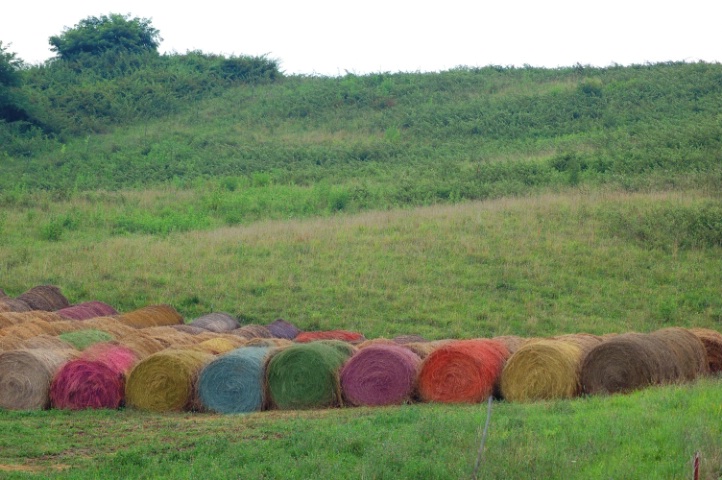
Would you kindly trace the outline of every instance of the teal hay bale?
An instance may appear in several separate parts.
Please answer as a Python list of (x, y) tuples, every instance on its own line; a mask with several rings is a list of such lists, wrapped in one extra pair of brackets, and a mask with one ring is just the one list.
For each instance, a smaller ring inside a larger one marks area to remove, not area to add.
[(265, 381), (265, 366), (272, 348), (264, 347), (242, 347), (231, 351), (215, 359), (204, 367), (200, 374), (198, 384), (198, 394), (201, 404), (208, 410), (224, 414), (247, 413), (261, 411), (266, 404)]
[(52, 285), (41, 285), (32, 288), (19, 296), (18, 299), (24, 302), (34, 310), (54, 311), (66, 308), (71, 305), (68, 300), (62, 293), (59, 287)]
[(78, 350), (84, 350), (94, 344), (114, 340), (113, 335), (104, 331), (92, 329), (85, 330), (79, 330), (58, 335), (60, 339), (70, 344)]
[(203, 407), (197, 395), (197, 388), (198, 376), (205, 366), (213, 360), (214, 356), (208, 353), (198, 351), (182, 349), (169, 349), (154, 354), (138, 362), (128, 375), (125, 392), (127, 406), (141, 410), (157, 412), (190, 411), (202, 411)]
[(241, 327), (237, 319), (228, 313), (220, 312), (215, 312), (204, 315), (193, 320), (190, 325), (214, 332), (219, 333), (226, 333)]
[(308, 409), (334, 407), (342, 405), (342, 398), (339, 380), (339, 372), (343, 364), (349, 357), (339, 348), (320, 342), (313, 342), (305, 344), (297, 344), (279, 351), (270, 358), (266, 374), (268, 390), (272, 404), (279, 409)]
[(40, 410), (50, 407), (50, 388), (52, 380), (57, 372), (63, 365), (77, 356), (77, 352), (73, 350), (65, 350), (26, 349), (4, 352), (0, 353), (0, 409), (17, 410)]

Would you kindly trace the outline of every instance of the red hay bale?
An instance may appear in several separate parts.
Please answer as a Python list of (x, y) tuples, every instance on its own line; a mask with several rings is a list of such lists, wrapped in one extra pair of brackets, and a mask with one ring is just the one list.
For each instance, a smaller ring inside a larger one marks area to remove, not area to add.
[(31, 350), (18, 350), (0, 353), (0, 408), (15, 410), (34, 410), (48, 408), (50, 404), (49, 392), (52, 379), (61, 366), (76, 356), (77, 352), (66, 350), (51, 350), (33, 349)]
[(504, 343), (491, 340), (480, 339), (453, 341), (438, 347), (423, 360), (418, 380), (418, 389), (421, 400), (447, 403), (475, 403), (483, 401), (492, 394), (509, 353)]
[(694, 328), (689, 330), (700, 339), (705, 348), (709, 373), (716, 375), (722, 373), (722, 333), (710, 329), (702, 328)]
[(97, 317), (105, 317), (118, 314), (118, 312), (111, 306), (99, 301), (90, 301), (61, 309), (56, 311), (56, 313), (66, 319), (85, 320)]
[(364, 335), (360, 333), (344, 330), (330, 330), (326, 331), (302, 332), (295, 337), (294, 341), (298, 343), (305, 343), (322, 340), (338, 340), (354, 344), (363, 342), (365, 339)]
[(18, 299), (24, 302), (34, 310), (55, 311), (71, 306), (66, 297), (60, 291), (59, 287), (51, 285), (40, 285), (32, 288), (19, 296)]
[(343, 366), (340, 375), (341, 386), (344, 397), (349, 404), (359, 406), (377, 406), (397, 404), (402, 404), (410, 401), (415, 390), (416, 380), (421, 362), (421, 358), (410, 350), (392, 342), (392, 344), (378, 344), (368, 345), (353, 355)]
[(183, 317), (172, 307), (168, 305), (154, 305), (145, 307), (117, 316), (118, 321), (132, 327), (139, 328), (145, 328), (157, 326), (165, 326), (183, 324)]
[(241, 327), (238, 320), (229, 314), (222, 312), (216, 312), (201, 316), (192, 321), (190, 325), (214, 332), (219, 333), (229, 332)]

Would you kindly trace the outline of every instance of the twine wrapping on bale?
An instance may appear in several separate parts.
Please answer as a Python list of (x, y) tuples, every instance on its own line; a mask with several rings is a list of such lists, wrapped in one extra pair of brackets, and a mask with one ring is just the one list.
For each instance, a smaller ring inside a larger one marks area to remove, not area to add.
[(121, 337), (119, 341), (120, 344), (129, 348), (141, 359), (145, 358), (166, 348), (164, 344), (153, 338), (143, 335), (142, 330), (135, 333)]
[(97, 317), (104, 317), (118, 314), (118, 312), (111, 306), (99, 301), (92, 301), (70, 306), (56, 311), (56, 313), (66, 319), (85, 320)]
[(116, 409), (123, 405), (124, 398), (125, 376), (137, 361), (137, 357), (129, 348), (108, 343), (98, 343), (86, 349), (78, 359), (72, 360), (61, 367), (53, 379), (50, 390), (51, 403), (55, 408), (72, 410), (105, 408)]
[(509, 352), (504, 344), (492, 340), (482, 339), (453, 341), (438, 347), (423, 360), (418, 380), (419, 394), (422, 400), (446, 403), (476, 403), (486, 400), (493, 392)]
[(43, 285), (34, 287), (20, 295), (18, 299), (24, 302), (34, 310), (55, 311), (71, 306), (68, 300), (60, 291), (59, 287), (51, 285)]
[(503, 398), (510, 401), (527, 401), (571, 398), (577, 396), (580, 392), (579, 370), (583, 352), (579, 346), (569, 341), (550, 339), (543, 339), (526, 343), (510, 356), (502, 372), (500, 380), (500, 393)]
[(349, 404), (357, 406), (380, 406), (406, 403), (410, 400), (415, 390), (416, 380), (421, 362), (421, 358), (410, 350), (398, 345), (377, 344), (370, 345), (354, 354), (344, 365), (340, 374), (341, 387), (345, 399)]
[(159, 412), (201, 410), (202, 406), (198, 400), (196, 388), (198, 376), (203, 368), (214, 358), (212, 354), (190, 350), (182, 350), (172, 349), (156, 353), (138, 362), (128, 376), (126, 386), (126, 404), (137, 409)]
[(75, 351), (65, 350), (26, 349), (4, 352), (0, 353), (0, 408), (16, 410), (34, 410), (48, 408), (50, 404), (49, 392), (52, 379), (60, 367), (77, 355)]
[(168, 305), (151, 305), (118, 316), (118, 321), (132, 327), (139, 328), (144, 328), (156, 326), (165, 326), (183, 324), (183, 318), (174, 308)]
[(686, 329), (678, 327), (672, 327), (654, 331), (650, 335), (660, 339), (665, 343), (674, 357), (677, 368), (677, 372), (675, 381), (693, 381), (699, 376), (705, 375), (708, 371), (706, 352), (704, 345), (700, 339), (693, 333)]
[(267, 382), (270, 398), (274, 405), (281, 409), (300, 409), (323, 408), (341, 405), (342, 401), (338, 375), (341, 367), (348, 357), (339, 349), (322, 342), (313, 342), (305, 344), (297, 344), (281, 350), (272, 356), (268, 363), (267, 374)]
[(213, 332), (220, 333), (228, 332), (241, 327), (238, 320), (228, 313), (220, 312), (211, 313), (197, 318), (190, 323), (190, 325), (202, 328)]
[(301, 332), (293, 340), (299, 343), (305, 343), (323, 340), (339, 340), (350, 343), (360, 343), (366, 340), (363, 334), (345, 330), (329, 330), (327, 331)]
[(279, 318), (274, 321), (267, 326), (267, 328), (273, 337), (285, 339), (290, 340), (294, 340), (297, 335), (302, 331), (291, 323)]
[(139, 330), (119, 322), (116, 318), (110, 317), (96, 317), (83, 321), (82, 323), (78, 322), (83, 328), (90, 328), (106, 332), (117, 338), (132, 334)]
[(201, 372), (198, 384), (198, 392), (200, 400), (205, 408), (220, 413), (245, 413), (259, 411), (263, 409), (266, 403), (265, 384), (265, 366), (271, 349), (267, 347), (244, 347), (234, 350), (213, 360)]
[(76, 347), (56, 336), (42, 334), (23, 341), (17, 348), (30, 349), (49, 349), (72, 350)]
[(419, 335), (411, 334), (405, 335), (400, 335), (393, 338), (392, 341), (399, 344), (418, 343), (428, 342), (427, 339)]
[(64, 333), (58, 336), (60, 339), (71, 344), (75, 348), (82, 351), (94, 344), (103, 342), (107, 342), (114, 339), (112, 335), (104, 331), (92, 329), (88, 329), (84, 330), (80, 330), (72, 332)]
[(722, 373), (722, 333), (711, 329), (701, 328), (693, 328), (689, 330), (700, 339), (705, 348), (709, 374), (716, 375)]
[(22, 312), (31, 311), (32, 309), (28, 304), (21, 300), (13, 298), (8, 297), (0, 299), (0, 312)]

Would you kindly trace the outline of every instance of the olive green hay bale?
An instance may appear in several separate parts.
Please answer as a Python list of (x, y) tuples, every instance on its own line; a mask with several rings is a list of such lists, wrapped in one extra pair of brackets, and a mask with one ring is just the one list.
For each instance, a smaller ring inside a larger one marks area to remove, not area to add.
[(491, 339), (503, 343), (511, 354), (515, 353), (516, 351), (528, 341), (528, 338), (518, 336), (514, 335), (505, 335), (501, 336), (496, 336)]
[(114, 340), (114, 336), (101, 330), (89, 329), (84, 330), (80, 330), (72, 332), (64, 333), (58, 336), (60, 339), (69, 343), (75, 348), (81, 351), (97, 343), (106, 342)]
[(340, 340), (329, 339), (327, 340), (320, 340), (316, 342), (330, 346), (336, 349), (344, 355), (348, 357), (354, 355), (358, 350), (356, 346), (348, 342)]
[(277, 407), (281, 409), (306, 409), (332, 407), (341, 405), (342, 399), (339, 378), (339, 370), (350, 355), (344, 354), (342, 350), (324, 342), (311, 342), (304, 344), (298, 344), (282, 349), (273, 355), (268, 363), (266, 378), (271, 401)]
[(693, 328), (689, 330), (698, 337), (705, 347), (708, 370), (710, 374), (715, 375), (722, 373), (722, 333), (715, 330), (704, 328)]
[(23, 312), (30, 311), (33, 309), (23, 301), (18, 299), (8, 297), (0, 299), (0, 313), (9, 312)]
[(52, 379), (61, 366), (77, 356), (77, 352), (70, 350), (63, 350), (25, 349), (4, 352), (0, 353), (0, 408), (12, 410), (35, 410), (48, 408), (50, 404), (50, 387)]
[(552, 399), (563, 399), (575, 397), (580, 393), (580, 385), (579, 374), (582, 349), (572, 342), (550, 339), (545, 339), (527, 343), (520, 347), (514, 354), (510, 356), (502, 372), (500, 380), (500, 393), (505, 400), (521, 402)]
[(279, 348), (288, 346), (293, 345), (293, 341), (281, 338), (254, 338), (244, 341), (243, 346), (250, 347), (270, 347)]
[(136, 333), (124, 336), (119, 339), (119, 343), (135, 352), (139, 359), (145, 358), (155, 353), (162, 351), (167, 348), (164, 344), (153, 338), (147, 336), (142, 333), (142, 331), (137, 331)]
[(44, 334), (22, 341), (22, 342), (19, 348), (28, 349), (44, 349), (75, 350), (74, 346), (57, 336), (46, 335)]
[(209, 353), (183, 349), (171, 349), (156, 353), (138, 362), (128, 376), (126, 386), (126, 405), (137, 409), (158, 412), (185, 411), (202, 410), (202, 406), (197, 396), (197, 383), (200, 372), (214, 357)]
[(41, 285), (32, 288), (19, 296), (18, 299), (24, 302), (34, 310), (55, 311), (71, 306), (68, 300), (62, 293), (59, 287), (52, 285)]
[(218, 333), (222, 333), (231, 331), (241, 327), (237, 319), (228, 313), (220, 312), (209, 313), (193, 320), (190, 324), (194, 326)]
[(156, 305), (148, 306), (126, 313), (122, 314), (117, 317), (120, 322), (132, 327), (139, 328), (144, 328), (158, 326), (165, 326), (183, 324), (183, 318), (174, 308), (169, 305)]
[(705, 347), (701, 340), (695, 334), (684, 328), (676, 327), (670, 327), (653, 332), (649, 335), (659, 338), (665, 343), (672, 353), (676, 361), (677, 371), (677, 380), (682, 381), (693, 381), (698, 377), (708, 373), (708, 367)]
[(138, 330), (123, 323), (122, 323), (115, 318), (105, 316), (107, 317), (97, 317), (82, 321), (82, 326), (85, 328), (90, 328), (106, 332), (118, 338), (137, 332)]

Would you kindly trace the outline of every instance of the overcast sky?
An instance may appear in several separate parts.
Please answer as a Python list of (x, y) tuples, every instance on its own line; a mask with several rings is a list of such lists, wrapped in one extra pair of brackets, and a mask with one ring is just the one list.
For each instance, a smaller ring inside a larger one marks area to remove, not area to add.
[(47, 39), (91, 16), (118, 13), (151, 19), (163, 39), (159, 51), (181, 53), (192, 50), (228, 55), (264, 55), (279, 60), (282, 70), (289, 74), (341, 75), (351, 73), (438, 71), (460, 66), (523, 65), (554, 67), (580, 64), (600, 66), (654, 63), (668, 61), (722, 61), (719, 20), (722, 7), (717, 0), (690, 0), (673, 2), (638, 0), (605, 0), (593, 2), (574, 0), (506, 0), (446, 1), (366, 0), (351, 2), (320, 0), (283, 0), (164, 2), (153, 0), (38, 0), (22, 0), (5, 5), (0, 16), (0, 41), (27, 63), (38, 63), (52, 57)]

